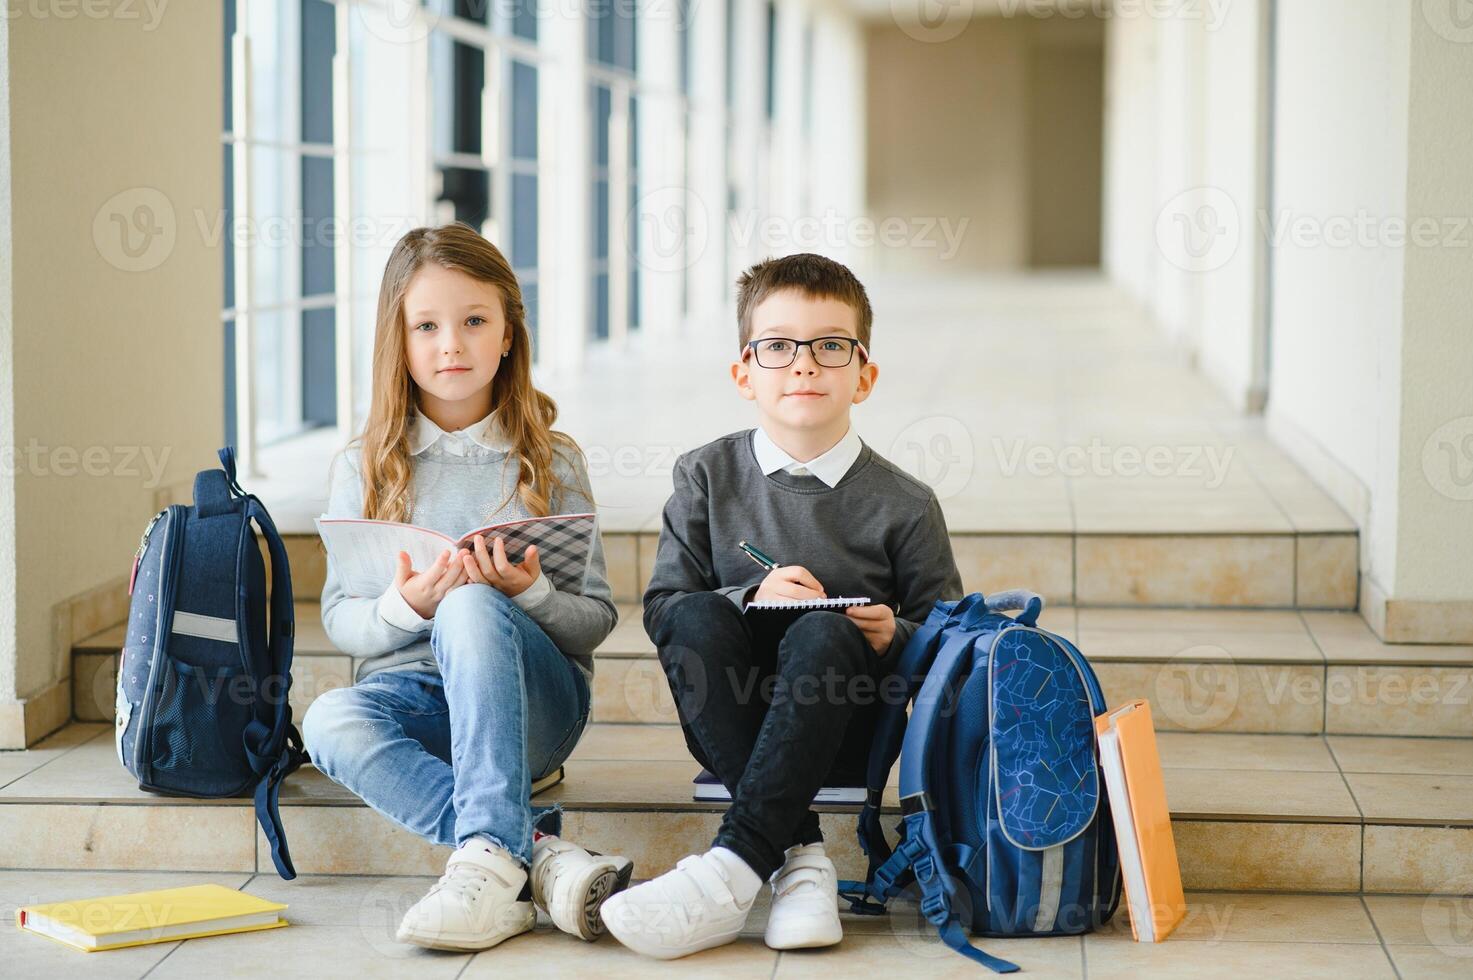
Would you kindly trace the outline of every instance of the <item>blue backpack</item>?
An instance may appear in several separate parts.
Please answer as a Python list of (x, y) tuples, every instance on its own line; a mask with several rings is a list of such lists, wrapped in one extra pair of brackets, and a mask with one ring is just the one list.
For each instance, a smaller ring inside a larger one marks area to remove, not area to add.
[[(888, 900), (918, 886), (921, 911), (948, 946), (997, 972), (1015, 972), (1019, 967), (972, 946), (965, 934), (996, 937), (1079, 935), (1110, 919), (1120, 899), (1120, 875), (1113, 828), (1099, 772), (1094, 717), (1107, 709), (1094, 671), (1073, 644), (1036, 626), (1044, 601), (1034, 593), (1013, 590), (986, 599), (978, 592), (954, 602), (939, 601), (908, 643), (895, 670), (903, 697), (888, 698), (877, 725), (867, 775), (867, 799), (859, 816), (859, 841), (870, 862), (866, 882), (842, 881), (840, 890), (858, 914), (884, 914)], [(891, 851), (879, 822), (880, 799), (897, 755), (901, 759), (899, 844)], [(1001, 610), (1022, 610), (1014, 619)], [(915, 701), (907, 724), (906, 704)]]
[[(277, 805), (280, 782), (307, 759), (288, 704), (294, 631), (292, 589), (285, 547), (263, 505), (236, 483), (234, 448), (218, 451), (224, 469), (200, 471), (194, 482), (194, 506), (172, 505), (149, 521), (134, 557), (129, 618), (117, 677), (115, 737), (119, 759), (145, 791), (189, 797), (233, 797), (253, 794), (257, 818), (269, 841), (277, 872), (287, 880), (295, 877)], [(260, 526), (269, 549), (272, 576), (268, 628), (265, 569), (251, 521)]]

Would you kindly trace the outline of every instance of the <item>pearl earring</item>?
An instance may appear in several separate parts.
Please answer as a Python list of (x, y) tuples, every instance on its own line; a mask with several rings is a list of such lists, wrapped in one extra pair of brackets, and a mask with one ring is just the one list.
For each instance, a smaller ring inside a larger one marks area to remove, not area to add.
[(508, 357), (510, 352), (508, 351), (504, 351), (501, 356), (504, 358)]

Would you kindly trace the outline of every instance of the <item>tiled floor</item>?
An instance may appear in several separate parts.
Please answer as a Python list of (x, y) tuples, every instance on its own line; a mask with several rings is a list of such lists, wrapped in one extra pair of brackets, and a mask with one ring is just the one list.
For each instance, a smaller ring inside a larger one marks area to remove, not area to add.
[[(207, 882), (219, 883), (288, 904), (288, 928), (259, 933), (199, 939), (86, 955), (9, 927), (0, 932), (0, 962), (7, 977), (224, 977), (237, 976), (306, 977), (490, 977), (511, 975), (610, 978), (660, 976), (758, 978), (844, 975), (962, 977), (990, 975), (939, 944), (912, 904), (898, 903), (886, 918), (844, 917), (847, 938), (835, 949), (778, 954), (761, 943), (767, 897), (760, 898), (742, 937), (733, 945), (668, 964), (645, 960), (607, 938), (590, 945), (552, 930), (544, 920), (535, 932), (476, 955), (427, 951), (393, 942), (398, 917), (427, 889), (433, 878), (307, 875), (289, 883), (270, 875), (59, 872), (0, 872), (0, 914), (10, 921), (17, 905)], [(1473, 973), (1473, 929), (1465, 899), (1413, 896), (1215, 893), (1189, 893), (1189, 913), (1173, 937), (1161, 945), (1135, 944), (1123, 911), (1101, 931), (1084, 937), (975, 941), (988, 951), (1017, 961), (1027, 977), (1323, 977), (1339, 980), (1382, 977), (1467, 977)]]

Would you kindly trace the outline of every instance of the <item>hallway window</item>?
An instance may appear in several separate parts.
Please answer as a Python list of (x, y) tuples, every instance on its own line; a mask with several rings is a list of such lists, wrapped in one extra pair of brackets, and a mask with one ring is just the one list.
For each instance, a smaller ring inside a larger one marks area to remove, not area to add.
[[(336, 245), (333, 236), (319, 233), (333, 214), (335, 175), (333, 60), (336, 50), (335, 9), (330, 0), (305, 0), (240, 7), (233, 0), (224, 6), (224, 89), (223, 122), (224, 210), (219, 227), (225, 282), (223, 301), (226, 441), (239, 443), (241, 392), (253, 414), (250, 438), (265, 446), (313, 428), (336, 424)], [(236, 119), (236, 88), (241, 74), (249, 78), (250, 119)], [(252, 40), (249, 65), (236, 65), (235, 34), (242, 25)], [(248, 322), (251, 363), (242, 365), (237, 345), (237, 325)], [(238, 200), (248, 200), (248, 214), (239, 213)], [(242, 8), (251, 21), (237, 24)], [(248, 267), (249, 282), (239, 279)]]
[(439, 188), (436, 194), (436, 221), (461, 220), (477, 228), (504, 253), (521, 283), (535, 357), (540, 286), (538, 265), (539, 177), (538, 118), (538, 27), (535, 0), (510, 0), (493, 4), (485, 0), (441, 0), (442, 15), (451, 19), (439, 22), (431, 39), (432, 112)]
[[(599, 4), (591, 8), (588, 24), (589, 86), (591, 238), (589, 336), (595, 340), (620, 339), (639, 327), (639, 294), (636, 227), (627, 217), (638, 195), (637, 163), (638, 117), (636, 14), (632, 4)], [(625, 236), (621, 243), (614, 236)]]

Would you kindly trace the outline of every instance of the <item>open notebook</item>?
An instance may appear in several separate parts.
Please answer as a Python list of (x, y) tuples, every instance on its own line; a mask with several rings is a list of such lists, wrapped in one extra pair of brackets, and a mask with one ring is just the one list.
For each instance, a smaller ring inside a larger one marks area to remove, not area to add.
[(472, 550), (475, 535), (484, 535), (489, 549), (493, 537), (503, 538), (508, 560), (520, 564), (528, 547), (536, 544), (540, 566), (554, 587), (563, 591), (580, 591), (589, 562), (596, 525), (596, 514), (581, 513), (532, 518), (490, 525), (465, 532), (456, 539), (428, 528), (405, 523), (364, 519), (316, 518), (315, 524), (334, 567), (350, 596), (371, 597), (381, 595), (392, 583), (399, 551), (407, 552), (416, 571), (428, 568), (446, 549), (465, 548)]

